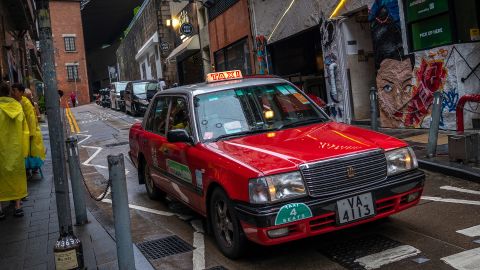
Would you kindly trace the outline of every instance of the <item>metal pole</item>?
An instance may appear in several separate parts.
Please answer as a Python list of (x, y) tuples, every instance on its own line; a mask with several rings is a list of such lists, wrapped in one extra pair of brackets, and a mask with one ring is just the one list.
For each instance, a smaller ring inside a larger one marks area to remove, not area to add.
[(371, 118), (371, 129), (377, 131), (378, 129), (378, 120), (377, 116), (378, 112), (377, 103), (378, 105), (377, 98), (377, 92), (375, 87), (371, 87), (370, 92), (370, 98)]
[(111, 155), (107, 156), (109, 172), (109, 176), (111, 183), (112, 204), (115, 232), (115, 236), (117, 247), (118, 266), (120, 270), (128, 270), (135, 269), (135, 265), (133, 251), (130, 224), (130, 217), (128, 201), (128, 194), (126, 184), (124, 157), (122, 153), (118, 155)]
[(65, 151), (63, 127), (61, 120), (59, 97), (57, 90), (57, 86), (56, 73), (54, 61), (54, 51), (48, 5), (48, 1), (37, 0), (38, 16), (38, 23), (40, 35), (40, 45), (43, 63), (43, 67), (45, 88), (45, 98), (50, 139), (54, 181), (57, 208), (60, 234), (67, 233), (72, 226), (70, 207), (70, 202), (65, 160)]
[(436, 91), (433, 95), (434, 95), (433, 107), (432, 112), (432, 116), (431, 114), (432, 120), (430, 125), (427, 152), (427, 157), (431, 158), (436, 156), (437, 145), (440, 120), (442, 109), (442, 99), (443, 97), (441, 92), (440, 91)]
[(82, 225), (88, 223), (86, 207), (84, 193), (85, 188), (82, 182), (81, 175), (79, 156), (77, 141), (76, 137), (70, 136), (66, 141), (67, 149), (68, 165), (69, 163), (70, 180), (72, 189), (74, 204), (76, 225)]

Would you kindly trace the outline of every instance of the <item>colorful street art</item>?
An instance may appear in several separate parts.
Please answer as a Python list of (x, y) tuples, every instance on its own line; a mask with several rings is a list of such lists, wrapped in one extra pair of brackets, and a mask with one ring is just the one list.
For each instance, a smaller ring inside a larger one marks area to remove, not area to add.
[(261, 35), (256, 37), (256, 45), (257, 57), (259, 68), (259, 74), (267, 74), (269, 73), (267, 64), (266, 53), (266, 48), (267, 42), (265, 36)]

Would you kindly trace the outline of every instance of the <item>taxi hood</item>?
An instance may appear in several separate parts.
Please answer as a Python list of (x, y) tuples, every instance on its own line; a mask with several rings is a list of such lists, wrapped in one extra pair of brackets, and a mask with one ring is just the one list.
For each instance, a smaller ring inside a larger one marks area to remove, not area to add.
[(406, 143), (400, 140), (380, 133), (344, 124), (333, 122), (317, 124), (265, 133), (207, 143), (205, 146), (222, 155), (224, 155), (255, 168), (266, 175), (285, 172), (298, 169), (298, 165), (311, 162), (373, 150), (376, 149), (382, 149), (386, 151), (407, 146)]

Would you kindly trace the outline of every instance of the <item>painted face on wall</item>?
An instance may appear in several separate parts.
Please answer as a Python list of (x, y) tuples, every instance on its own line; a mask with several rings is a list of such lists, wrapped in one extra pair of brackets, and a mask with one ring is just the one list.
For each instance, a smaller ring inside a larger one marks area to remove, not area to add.
[(395, 126), (395, 121), (402, 121), (402, 115), (401, 113), (405, 108), (412, 96), (413, 87), (412, 82), (412, 69), (411, 62), (409, 59), (401, 61), (392, 59), (384, 59), (382, 62), (376, 78), (379, 102), (380, 107), (385, 117), (382, 118), (384, 126)]

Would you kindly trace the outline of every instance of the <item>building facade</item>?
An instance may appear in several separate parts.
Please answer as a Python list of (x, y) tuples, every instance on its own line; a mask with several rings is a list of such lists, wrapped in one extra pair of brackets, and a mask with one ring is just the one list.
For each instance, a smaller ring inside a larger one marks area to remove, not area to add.
[(7, 1), (0, 1), (0, 80), (7, 81), (14, 83), (22, 83), (35, 91), (37, 87), (41, 90), (41, 86), (42, 74), (37, 45), (38, 37), (38, 30), (35, 26), (37, 21), (37, 16), (34, 1), (30, 0), (9, 0)]
[(251, 29), (251, 24), (248, 0), (223, 0), (214, 2), (208, 9), (208, 25), (210, 40), (210, 56), (214, 71), (235, 70), (240, 70), (245, 74), (255, 74), (254, 47), (254, 42)]
[(207, 14), (207, 10), (200, 2), (196, 1), (191, 3), (185, 2), (181, 3), (170, 2), (171, 18), (166, 24), (173, 30), (174, 48), (166, 59), (167, 62), (176, 63), (178, 83), (181, 85), (197, 83), (205, 80), (206, 73), (211, 72), (208, 26)]
[[(176, 80), (176, 69), (175, 64), (166, 62), (165, 59), (171, 52), (174, 44), (172, 30), (165, 26), (165, 22), (171, 18), (169, 1), (153, 0), (145, 0), (138, 12), (128, 27), (116, 53), (120, 76), (120, 80), (126, 81), (143, 79), (154, 80), (164, 80), (169, 85), (173, 84)], [(168, 44), (162, 47), (161, 44)]]
[(58, 89), (63, 91), (65, 95), (69, 96), (72, 92), (75, 93), (79, 104), (86, 104), (90, 102), (89, 85), (87, 71), (82, 22), (80, 10), (80, 1), (75, 1), (50, 1), (50, 11), (53, 41), (54, 46), (55, 62)]

